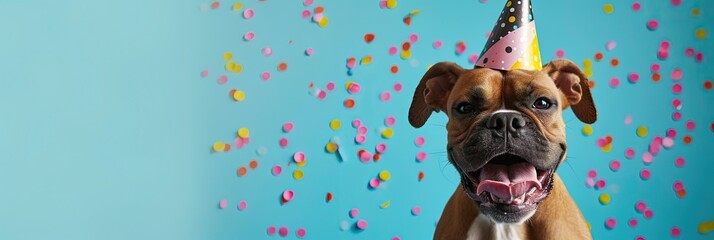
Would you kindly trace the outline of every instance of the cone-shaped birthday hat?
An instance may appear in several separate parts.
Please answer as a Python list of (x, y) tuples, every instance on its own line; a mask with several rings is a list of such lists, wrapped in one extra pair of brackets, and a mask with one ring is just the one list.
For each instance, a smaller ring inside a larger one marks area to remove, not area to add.
[(484, 49), (476, 63), (476, 67), (482, 67), (500, 70), (510, 70), (517, 69), (538, 70), (542, 69), (541, 61), (536, 32), (534, 19), (530, 0), (508, 0), (485, 45)]

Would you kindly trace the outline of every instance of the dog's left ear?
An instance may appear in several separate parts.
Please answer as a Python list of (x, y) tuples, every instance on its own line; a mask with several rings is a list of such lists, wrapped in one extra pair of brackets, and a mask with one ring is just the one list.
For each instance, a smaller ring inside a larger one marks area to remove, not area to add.
[(411, 125), (416, 128), (423, 126), (428, 119), (432, 112), (445, 111), (448, 97), (452, 89), (458, 78), (465, 70), (456, 64), (451, 62), (441, 62), (432, 66), (423, 76), (415, 91), (409, 111), (408, 119)]
[(562, 105), (564, 109), (570, 106), (578, 119), (585, 123), (592, 124), (597, 120), (597, 112), (590, 91), (588, 80), (587, 78), (577, 65), (571, 61), (566, 59), (556, 59), (544, 66), (543, 71), (551, 77), (564, 96), (567, 103)]

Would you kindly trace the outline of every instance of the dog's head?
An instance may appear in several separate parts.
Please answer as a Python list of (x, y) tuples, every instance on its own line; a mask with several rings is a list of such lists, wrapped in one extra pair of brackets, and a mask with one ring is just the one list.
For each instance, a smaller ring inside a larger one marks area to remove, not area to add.
[(449, 160), (461, 176), (461, 183), (468, 196), (478, 203), (482, 213), (497, 222), (506, 223), (520, 223), (534, 214), (538, 204), (546, 198), (551, 190), (554, 172), (565, 158), (567, 146), (562, 110), (571, 107), (578, 119), (586, 123), (594, 123), (597, 117), (587, 79), (575, 63), (562, 59), (550, 62), (541, 71), (521, 70), (499, 71), (487, 68), (466, 70), (453, 63), (441, 62), (431, 67), (422, 78), (416, 89), (409, 112), (409, 121), (414, 128), (423, 126), (433, 111), (447, 113), (448, 147)]

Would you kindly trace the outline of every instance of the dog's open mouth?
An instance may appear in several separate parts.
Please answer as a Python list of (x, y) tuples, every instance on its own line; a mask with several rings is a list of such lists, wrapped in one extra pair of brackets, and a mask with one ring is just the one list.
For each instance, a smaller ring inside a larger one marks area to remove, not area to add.
[(471, 197), (478, 202), (484, 207), (494, 207), (505, 213), (513, 213), (535, 209), (536, 205), (542, 201), (547, 196), (552, 184), (552, 176), (555, 169), (538, 169), (521, 157), (511, 154), (503, 154), (493, 158), (485, 165), (480, 169), (465, 174), (467, 179), (464, 179), (464, 187)]

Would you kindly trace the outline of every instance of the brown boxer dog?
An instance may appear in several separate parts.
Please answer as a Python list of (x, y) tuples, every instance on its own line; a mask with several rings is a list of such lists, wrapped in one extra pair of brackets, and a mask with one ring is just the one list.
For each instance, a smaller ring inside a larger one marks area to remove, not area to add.
[(461, 183), (446, 205), (436, 228), (434, 239), (588, 239), (592, 238), (582, 214), (572, 199), (555, 170), (566, 158), (566, 137), (562, 111), (570, 106), (580, 121), (591, 124), (597, 120), (597, 114), (589, 88), (588, 80), (575, 63), (560, 58), (549, 63), (540, 71), (524, 70), (499, 71), (487, 68), (479, 68), (466, 70), (453, 63), (445, 62), (437, 63), (426, 72), (416, 89), (409, 112), (409, 122), (416, 128), (423, 126), (433, 111), (447, 113), (449, 119), (446, 126), (448, 133), (447, 151), (449, 160), (461, 177)]

